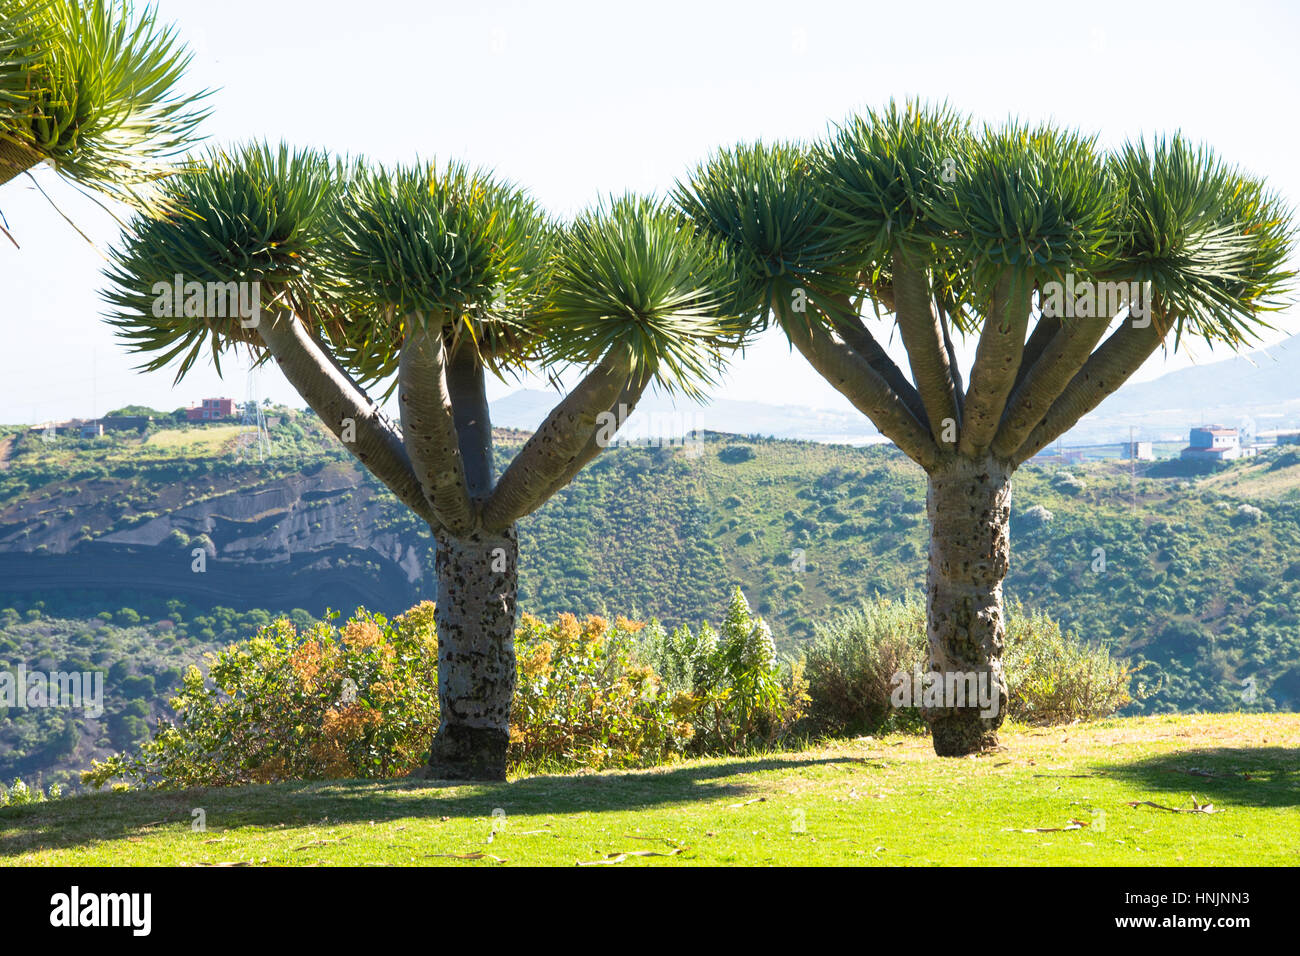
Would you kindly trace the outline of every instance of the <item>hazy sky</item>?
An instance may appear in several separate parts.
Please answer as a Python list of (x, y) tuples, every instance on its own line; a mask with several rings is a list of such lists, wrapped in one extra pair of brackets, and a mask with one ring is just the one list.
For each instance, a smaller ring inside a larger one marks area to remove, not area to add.
[[(1300, 96), (1300, 7), (1289, 2), (1040, 4), (763, 2), (618, 4), (297, 0), (160, 0), (162, 18), (174, 21), (195, 53), (189, 85), (217, 88), (205, 132), (216, 143), (266, 137), (393, 161), (438, 155), (488, 166), (525, 186), (557, 214), (570, 214), (605, 193), (665, 191), (716, 146), (757, 138), (813, 138), (858, 108), (909, 96), (943, 100), (982, 119), (1055, 120), (1100, 133), (1105, 146), (1145, 133), (1177, 131), (1210, 143), (1227, 159), (1268, 178), (1293, 204), (1300, 200), (1300, 137), (1294, 119)], [(246, 375), (236, 362), (222, 383), (206, 365), (173, 389), (168, 372), (141, 375), (100, 318), (103, 259), (23, 177), (0, 188), (0, 209), (21, 250), (0, 237), (0, 422), (23, 422), (97, 413), (131, 402), (171, 409), (209, 395), (245, 396)], [(849, 406), (774, 334), (751, 349), (716, 392), (730, 398), (840, 408)], [(117, 223), (45, 170), (35, 176), (60, 208), (103, 249), (117, 240)], [(260, 375), (261, 395), (300, 406), (296, 395), (274, 371)], [(1187, 361), (1156, 358), (1140, 375), (1145, 378)], [(1300, 331), (1295, 312), (1277, 317), (1282, 336)], [(494, 397), (519, 386), (495, 384)]]

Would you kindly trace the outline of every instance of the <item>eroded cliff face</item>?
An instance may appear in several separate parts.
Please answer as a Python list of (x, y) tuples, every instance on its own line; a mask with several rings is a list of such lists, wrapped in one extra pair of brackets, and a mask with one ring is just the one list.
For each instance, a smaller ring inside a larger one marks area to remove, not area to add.
[(348, 611), (359, 604), (388, 614), (402, 611), (430, 593), (432, 541), (426, 529), (349, 463), (333, 462), (309, 468), (307, 473), (268, 478), (251, 469), (202, 474), (171, 482), (110, 477), (48, 484), (0, 505), (0, 594), (27, 591), (91, 591), (129, 589), (238, 608), (259, 607), (274, 610), (302, 607), (318, 613), (326, 606)]

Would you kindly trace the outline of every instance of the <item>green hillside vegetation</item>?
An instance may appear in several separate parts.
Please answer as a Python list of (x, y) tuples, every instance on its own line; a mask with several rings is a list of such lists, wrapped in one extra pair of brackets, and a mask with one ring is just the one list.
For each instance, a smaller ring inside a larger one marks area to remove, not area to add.
[[(924, 582), (923, 479), (918, 469), (888, 447), (857, 448), (710, 434), (700, 445), (612, 448), (522, 526), (521, 606), (544, 619), (564, 612), (660, 620), (667, 628), (713, 619), (737, 585), (769, 624), (783, 655), (808, 648), (819, 623), (866, 598), (919, 596)], [(1283, 447), (1216, 472), (1198, 474), (1177, 463), (1142, 463), (1134, 479), (1126, 462), (1023, 467), (1014, 480), (1012, 527), (1014, 558), (1006, 591), (1030, 611), (1045, 611), (1082, 639), (1107, 647), (1135, 668), (1144, 693), (1125, 713), (1295, 709), (1300, 699), (1300, 465), (1296, 449)], [(356, 486), (342, 518), (362, 537), (393, 534), (425, 555), (423, 593), (429, 595), (429, 541), (416, 520), (352, 466), (309, 416), (294, 415), (272, 428), (275, 455), (266, 462), (236, 461), (233, 454), (184, 456), (133, 433), (52, 443), (11, 427), (7, 466), (0, 474), (0, 550), (21, 550), (23, 535), (37, 536), (48, 554), (61, 552), (193, 503), (236, 492), (252, 494), (298, 475), (328, 471)], [(140, 642), (127, 663), (133, 674), (163, 673), (212, 649), (251, 636), (272, 612), (293, 611), (297, 624), (322, 616), (326, 609), (279, 606), (272, 578), (256, 592), (209, 604), (149, 593), (51, 589), (41, 593), (0, 592), (0, 659), (11, 665), (108, 653), (96, 666), (114, 666), (124, 642)], [(0, 774), (25, 774), (59, 765), (65, 780), (90, 751), (78, 751), (77, 765), (47, 759), (63, 730), (57, 715), (17, 729), (0, 747)], [(187, 563), (194, 539), (160, 543)], [(161, 688), (141, 719), (151, 723), (165, 706)], [(95, 729), (96, 757), (110, 749), (112, 738)], [(521, 433), (503, 434), (507, 454)]]

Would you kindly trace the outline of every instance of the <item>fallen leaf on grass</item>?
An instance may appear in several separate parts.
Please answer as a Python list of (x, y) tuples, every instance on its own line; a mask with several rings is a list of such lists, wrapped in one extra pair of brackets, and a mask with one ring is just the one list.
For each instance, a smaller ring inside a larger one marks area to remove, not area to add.
[(1215, 808), (1213, 804), (1200, 804), (1194, 795), (1192, 801), (1192, 808), (1178, 808), (1165, 806), (1151, 801), (1128, 801), (1127, 805), (1134, 808), (1141, 806), (1147, 806), (1168, 812), (1214, 814), (1222, 811)]
[(295, 851), (300, 851), (315, 846), (319, 846), (340, 843), (350, 838), (346, 836), (336, 839), (330, 839), (322, 840), (318, 839), (292, 849)]
[(1076, 819), (1071, 819), (1067, 825), (1059, 827), (1017, 828), (1005, 828), (1005, 832), (1036, 833), (1062, 832), (1082, 829), (1089, 826), (1089, 822)]
[(611, 865), (620, 863), (631, 857), (671, 857), (681, 853), (684, 849), (679, 847), (666, 852), (654, 851), (627, 851), (608, 854), (603, 859), (591, 861), (578, 861), (576, 865), (581, 866), (604, 865)]
[(464, 860), (473, 860), (488, 859), (498, 863), (506, 863), (508, 860), (492, 855), (481, 852), (474, 852), (465, 854), (446, 853), (440, 854), (427, 854), (426, 857), (449, 858)]
[(266, 864), (269, 860), (263, 856), (259, 861), (249, 860), (211, 862), (199, 861), (181, 864), (185, 866), (206, 867), (242, 867), (255, 865), (255, 863)]

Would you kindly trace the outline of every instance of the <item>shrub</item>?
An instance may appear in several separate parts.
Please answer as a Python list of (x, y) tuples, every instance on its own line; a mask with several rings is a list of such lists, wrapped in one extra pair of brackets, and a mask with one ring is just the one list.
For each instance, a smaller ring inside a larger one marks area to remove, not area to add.
[(674, 693), (672, 708), (678, 716), (690, 722), (694, 730), (688, 749), (695, 753), (737, 753), (782, 743), (806, 711), (808, 701), (802, 661), (783, 667), (777, 658), (770, 629), (762, 618), (753, 616), (741, 590), (735, 589), (723, 624), (716, 632), (706, 622), (697, 636), (683, 626), (664, 639), (653, 627), (643, 645), (643, 652)]
[[(876, 732), (918, 726), (920, 714), (915, 708), (895, 709), (890, 702), (896, 675), (929, 670), (924, 605), (910, 597), (904, 603), (878, 598), (816, 627), (814, 641), (807, 655), (806, 669), (811, 705), (808, 724), (815, 734), (831, 736)], [(1017, 602), (1007, 604), (1007, 635), (1003, 660), (1008, 687), (1008, 718), (1031, 724), (1052, 724), (1111, 715), (1131, 701), (1129, 688), (1134, 671), (1112, 659), (1107, 649), (1082, 642), (1073, 634), (1062, 632), (1058, 623), (1042, 612), (1026, 612)]]
[(1108, 716), (1132, 701), (1129, 690), (1133, 672), (1129, 667), (1112, 659), (1106, 647), (1091, 645), (1060, 629), (1059, 623), (1042, 612), (1027, 612), (1016, 602), (1009, 607), (1004, 663), (1009, 693), (1008, 716), (1023, 723), (1043, 725)]
[(426, 602), (393, 621), (361, 610), (341, 628), (325, 621), (301, 634), (287, 619), (276, 620), (251, 640), (208, 655), (209, 681), (193, 666), (183, 675), (181, 690), (170, 703), (178, 718), (175, 725), (163, 723), (135, 755), (114, 755), (83, 774), (83, 781), (98, 787), (119, 776), (138, 783), (180, 787), (296, 779), (391, 776), (411, 769), (421, 763), (437, 720), (436, 649), (431, 605)]
[(660, 762), (692, 737), (692, 727), (675, 719), (654, 669), (637, 660), (635, 635), (644, 626), (619, 617), (613, 624), (599, 616), (589, 616), (580, 622), (573, 614), (561, 614), (551, 625), (525, 613), (516, 632), (518, 679), (513, 705), (509, 758), (513, 764), (555, 767), (641, 766)]
[(919, 726), (919, 714), (913, 709), (901, 713), (891, 706), (891, 691), (896, 673), (908, 673), (924, 665), (927, 656), (925, 607), (911, 596), (904, 603), (878, 598), (846, 611), (827, 622), (815, 625), (813, 642), (806, 655), (806, 672), (811, 703), (809, 726), (817, 735), (838, 736), (876, 732), (896, 725)]

